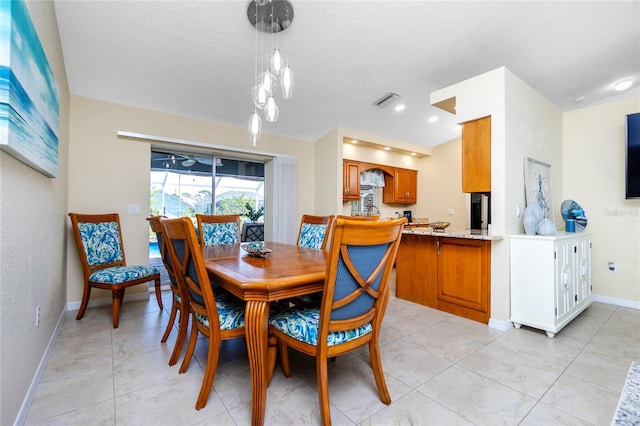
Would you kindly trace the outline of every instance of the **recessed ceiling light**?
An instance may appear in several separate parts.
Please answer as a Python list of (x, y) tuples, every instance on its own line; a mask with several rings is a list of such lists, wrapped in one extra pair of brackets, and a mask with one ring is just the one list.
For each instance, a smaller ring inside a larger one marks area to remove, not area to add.
[(579, 96), (574, 99), (574, 102), (580, 102), (585, 100), (586, 99), (585, 96)]
[(415, 152), (411, 152), (411, 156), (416, 156), (417, 154)]
[(391, 148), (387, 146), (385, 147), (384, 148), (385, 151), (389, 151), (390, 149)]
[(395, 111), (401, 111), (405, 109), (405, 105), (404, 104), (400, 104), (394, 107)]
[(623, 91), (628, 89), (632, 85), (633, 81), (630, 79), (626, 79), (618, 82), (614, 84), (614, 89), (617, 91)]
[(353, 144), (357, 144), (358, 142), (359, 141), (354, 139), (350, 142)]
[(431, 123), (435, 123), (434, 122), (438, 121), (438, 117), (436, 116), (432, 116), (427, 120)]

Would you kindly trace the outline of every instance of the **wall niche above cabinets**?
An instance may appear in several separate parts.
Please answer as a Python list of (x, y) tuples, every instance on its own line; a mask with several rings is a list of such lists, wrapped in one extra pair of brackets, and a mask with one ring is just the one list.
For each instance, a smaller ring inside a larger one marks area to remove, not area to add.
[(359, 162), (351, 160), (343, 160), (343, 201), (358, 201), (360, 197), (360, 173), (366, 170), (377, 169), (384, 171), (385, 185), (383, 192), (383, 203), (388, 204), (415, 204), (417, 201), (417, 170), (405, 169), (371, 163)]

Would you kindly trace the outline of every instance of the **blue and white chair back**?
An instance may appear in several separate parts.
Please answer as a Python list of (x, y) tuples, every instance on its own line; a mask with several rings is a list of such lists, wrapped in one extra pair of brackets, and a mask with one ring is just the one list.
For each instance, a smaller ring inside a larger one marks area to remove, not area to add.
[(197, 215), (198, 227), (201, 245), (239, 244), (241, 238), (240, 215)]
[(297, 246), (325, 250), (331, 226), (333, 222), (334, 216), (323, 216), (303, 215), (301, 221), (297, 242)]

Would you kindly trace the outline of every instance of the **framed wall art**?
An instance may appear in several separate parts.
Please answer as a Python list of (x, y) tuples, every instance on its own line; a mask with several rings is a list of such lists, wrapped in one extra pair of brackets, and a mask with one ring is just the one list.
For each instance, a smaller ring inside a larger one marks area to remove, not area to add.
[(525, 158), (524, 167), (525, 189), (525, 198), (527, 207), (533, 203), (537, 203), (542, 209), (544, 213), (544, 217), (553, 220), (554, 216), (552, 193), (552, 186), (551, 167), (550, 165), (531, 158)]
[(34, 169), (49, 177), (56, 177), (58, 172), (59, 94), (57, 84), (24, 1), (0, 1), (0, 148)]

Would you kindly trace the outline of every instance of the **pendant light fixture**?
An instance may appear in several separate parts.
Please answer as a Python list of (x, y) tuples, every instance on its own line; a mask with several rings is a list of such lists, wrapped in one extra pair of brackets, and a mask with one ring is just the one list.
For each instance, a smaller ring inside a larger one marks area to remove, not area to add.
[[(276, 87), (280, 82), (282, 98), (286, 100), (291, 99), (292, 95), (293, 75), (288, 63), (281, 51), (276, 44), (278, 34), (290, 26), (293, 19), (293, 8), (290, 0), (252, 0), (249, 4), (247, 11), (247, 16), (256, 33), (255, 80), (251, 90), (251, 96), (254, 106), (254, 111), (250, 116), (248, 126), (252, 145), (256, 146), (260, 138), (262, 121), (257, 109), (262, 109), (264, 113), (264, 119), (268, 122), (276, 122), (279, 116), (279, 109), (276, 98)], [(270, 34), (270, 45), (266, 67), (262, 60), (266, 34)], [(261, 72), (258, 72), (258, 59), (260, 55), (260, 63)]]

